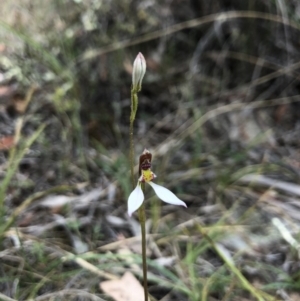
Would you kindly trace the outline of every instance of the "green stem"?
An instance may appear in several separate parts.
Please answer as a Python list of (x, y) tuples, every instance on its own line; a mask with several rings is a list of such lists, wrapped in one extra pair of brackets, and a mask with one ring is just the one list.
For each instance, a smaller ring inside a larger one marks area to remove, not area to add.
[[(143, 300), (148, 301), (148, 294), (147, 275), (147, 266), (146, 247), (146, 227), (145, 225), (146, 221), (145, 204), (143, 203), (139, 209), (139, 217), (141, 226), (142, 246), (142, 251), (143, 271), (143, 277), (144, 295), (145, 299)], [(144, 192), (145, 187), (145, 185), (143, 182), (142, 184), (142, 189)]]
[(130, 155), (130, 163), (131, 181), (131, 182), (133, 189), (135, 184), (134, 175), (134, 149), (133, 132), (133, 121), (130, 121), (130, 152), (129, 157)]
[(138, 98), (137, 93), (133, 88), (131, 91), (131, 105), (130, 124), (130, 155), (129, 153), (130, 161), (130, 165), (131, 177), (132, 187), (133, 189), (135, 185), (134, 174), (134, 145), (133, 130), (133, 126), (136, 114), (138, 103)]
[[(131, 103), (130, 126), (130, 155), (129, 153), (130, 159), (130, 167), (131, 175), (132, 189), (135, 185), (134, 172), (134, 147), (133, 126), (138, 106), (138, 91), (132, 88), (131, 93)], [(144, 301), (148, 301), (148, 296), (147, 275), (147, 271), (146, 248), (146, 229), (145, 224), (146, 218), (144, 202), (139, 209), (139, 217), (141, 226), (142, 244), (142, 250), (143, 272), (143, 278), (144, 294), (145, 298)], [(144, 183), (142, 183), (142, 188), (144, 192), (145, 187)]]

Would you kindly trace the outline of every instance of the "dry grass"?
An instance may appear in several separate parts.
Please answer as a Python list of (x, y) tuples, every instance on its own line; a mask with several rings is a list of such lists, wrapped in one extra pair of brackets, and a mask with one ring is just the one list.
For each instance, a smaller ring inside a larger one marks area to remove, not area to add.
[[(146, 147), (154, 153), (153, 170), (158, 176), (157, 181), (173, 191), (188, 204), (188, 210), (184, 210), (160, 203), (147, 191), (149, 290), (154, 300), (198, 301), (231, 300), (299, 300), (299, 206), (300, 202), (299, 85), (299, 4), (295, 1), (250, 2), (230, 1), (230, 6), (222, 1), (211, 5), (203, 1), (163, 1), (158, 5), (145, 1), (127, 1), (117, 2), (60, 0), (43, 2), (37, 1), (3, 1), (1, 12), (0, 103), (0, 133), (1, 199), (0, 300), (111, 300), (99, 287), (100, 281), (118, 279), (128, 270), (141, 279), (140, 234), (136, 217), (127, 218), (126, 201), (131, 190), (128, 157), (128, 130), (131, 65), (137, 52), (142, 51), (147, 60), (147, 71), (140, 100), (135, 133), (135, 146), (137, 155)], [(30, 101), (26, 98), (34, 84), (38, 87)]]

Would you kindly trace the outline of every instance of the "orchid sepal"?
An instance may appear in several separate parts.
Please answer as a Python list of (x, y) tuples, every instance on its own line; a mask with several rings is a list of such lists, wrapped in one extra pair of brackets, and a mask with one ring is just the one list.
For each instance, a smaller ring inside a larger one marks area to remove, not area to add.
[(131, 193), (129, 196), (128, 201), (128, 215), (131, 216), (133, 212), (135, 212), (142, 204), (144, 200), (144, 195), (143, 191), (141, 187), (141, 183), (139, 181), (136, 187)]
[(166, 188), (160, 185), (156, 184), (152, 182), (148, 182), (148, 184), (152, 187), (156, 194), (158, 198), (165, 202), (173, 205), (177, 205), (187, 207), (187, 205), (181, 200), (172, 192)]

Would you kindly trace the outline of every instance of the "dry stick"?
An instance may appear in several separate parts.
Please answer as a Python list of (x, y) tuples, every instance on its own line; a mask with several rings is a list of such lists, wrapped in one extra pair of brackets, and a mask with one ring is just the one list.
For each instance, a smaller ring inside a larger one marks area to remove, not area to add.
[[(220, 59), (220, 58), (224, 59), (228, 58), (237, 60), (250, 63), (250, 64), (257, 65), (261, 67), (265, 67), (269, 69), (276, 70), (275, 73), (268, 74), (267, 76), (263, 76), (255, 80), (250, 82), (250, 87), (258, 85), (276, 77), (280, 75), (290, 75), (294, 77), (298, 80), (300, 80), (299, 73), (296, 71), (299, 67), (299, 62), (292, 64), (288, 65), (288, 67), (284, 67), (281, 65), (272, 62), (265, 59), (247, 54), (242, 53), (233, 51), (210, 51), (209, 53), (205, 53), (205, 56), (212, 59)], [(246, 84), (241, 87), (247, 89), (248, 89), (248, 85)], [(271, 75), (271, 78), (268, 77)]]
[(48, 190), (40, 192), (38, 192), (30, 196), (22, 202), (22, 204), (17, 207), (9, 217), (8, 219), (2, 228), (0, 228), (0, 236), (4, 234), (4, 232), (8, 230), (14, 222), (19, 215), (33, 202), (41, 198), (53, 193), (72, 190), (70, 189), (74, 188), (72, 186), (62, 185), (63, 186), (58, 186), (51, 188)]
[(15, 299), (13, 299), (1, 293), (0, 294), (0, 300), (3, 301), (18, 301)]
[(228, 11), (230, 12), (225, 12), (213, 14), (206, 16), (187, 21), (173, 25), (162, 30), (158, 30), (141, 36), (133, 40), (129, 39), (119, 42), (113, 43), (102, 48), (98, 50), (92, 50), (87, 52), (81, 56), (78, 60), (79, 63), (87, 60), (92, 59), (107, 53), (115, 51), (119, 49), (139, 44), (156, 39), (160, 38), (160, 37), (172, 34), (188, 28), (194, 28), (192, 27), (202, 26), (209, 23), (217, 21), (221, 21), (225, 22), (234, 19), (242, 18), (243, 19), (259, 19), (282, 24), (289, 26), (300, 31), (300, 27), (298, 23), (291, 21), (280, 16), (267, 13), (260, 12), (254, 11)]
[(191, 125), (182, 129), (180, 128), (186, 124), (183, 124), (178, 130), (182, 132), (178, 135), (180, 140), (186, 139), (187, 137), (201, 126), (210, 119), (222, 114), (230, 112), (234, 110), (251, 109), (267, 107), (272, 106), (281, 105), (300, 101), (300, 95), (296, 95), (294, 96), (290, 96), (276, 99), (268, 100), (259, 100), (248, 104), (242, 103), (234, 103), (218, 107), (206, 113)]
[(93, 301), (105, 301), (105, 300), (91, 293), (87, 292), (83, 290), (77, 289), (64, 289), (59, 291), (51, 293), (47, 293), (43, 295), (36, 297), (34, 300), (32, 299), (26, 301), (37, 301), (50, 300), (54, 300), (56, 296), (57, 297), (61, 297), (60, 298), (66, 295), (77, 296), (77, 297), (81, 296)]
[(297, 95), (268, 100), (259, 100), (248, 104), (242, 103), (234, 103), (217, 107), (207, 112), (194, 122), (191, 124), (187, 121), (180, 125), (166, 140), (156, 147), (155, 151), (151, 151), (156, 155), (159, 155), (165, 152), (165, 145), (172, 142), (176, 136), (177, 141), (171, 145), (175, 148), (180, 146), (186, 138), (187, 138), (197, 130), (204, 124), (209, 120), (218, 116), (222, 114), (228, 113), (235, 110), (254, 109), (280, 105), (287, 104), (300, 101), (300, 94)]
[(61, 257), (61, 259), (63, 262), (70, 261), (75, 261), (79, 266), (88, 271), (89, 271), (94, 274), (109, 280), (117, 280), (120, 278), (113, 274), (109, 273), (106, 272), (101, 270), (94, 265), (90, 263), (84, 259), (76, 256), (76, 255), (71, 253), (64, 250), (62, 250), (65, 254), (65, 256)]

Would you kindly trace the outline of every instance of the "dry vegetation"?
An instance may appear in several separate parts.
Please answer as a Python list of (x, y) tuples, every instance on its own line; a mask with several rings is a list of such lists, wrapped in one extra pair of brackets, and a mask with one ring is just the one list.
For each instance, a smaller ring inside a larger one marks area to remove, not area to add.
[(157, 181), (173, 191), (189, 205), (187, 210), (161, 203), (147, 190), (149, 290), (153, 300), (195, 301), (300, 300), (300, 63), (300, 5), (298, 0), (230, 1), (179, 0), (157, 1), (47, 0), (2, 0), (0, 16), (0, 176), (0, 300), (114, 300), (101, 290), (100, 283), (121, 278), (127, 271), (142, 279), (138, 217), (129, 218), (126, 213), (127, 198), (131, 190), (128, 157), (128, 127), (132, 62), (138, 52), (142, 51), (147, 61), (147, 71), (143, 84), (135, 130), (135, 145), (137, 155), (146, 147), (154, 153), (153, 170), (158, 176)]

